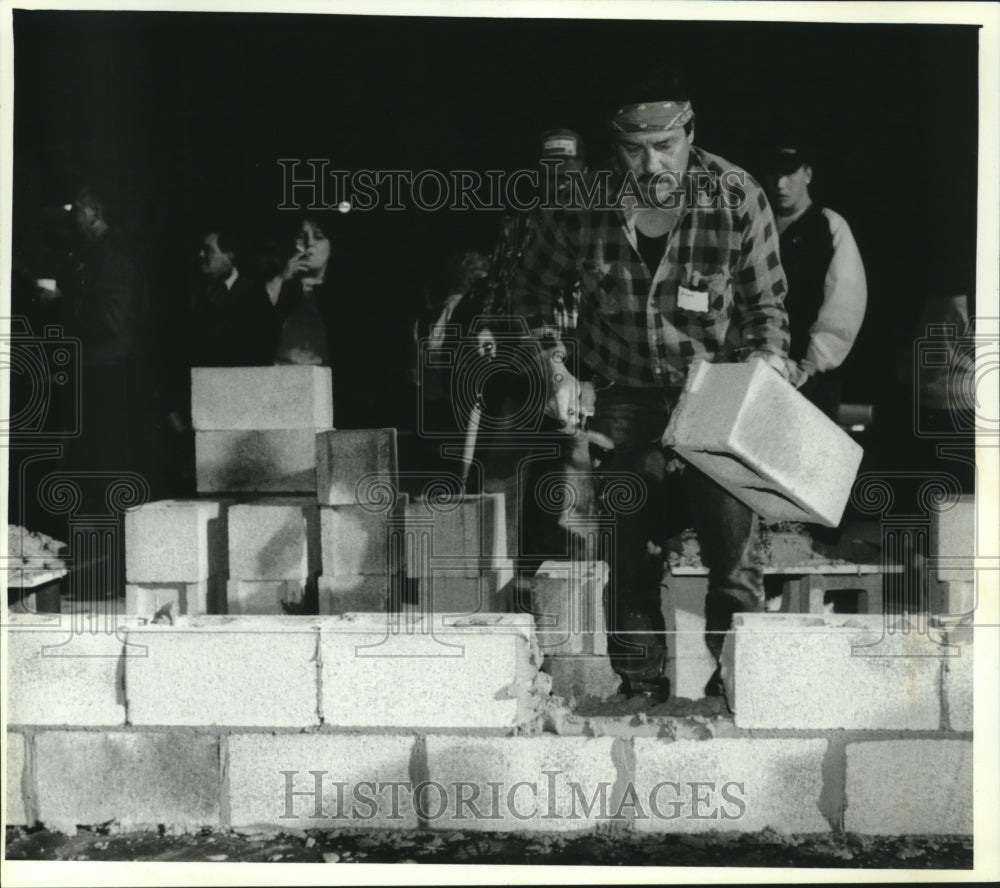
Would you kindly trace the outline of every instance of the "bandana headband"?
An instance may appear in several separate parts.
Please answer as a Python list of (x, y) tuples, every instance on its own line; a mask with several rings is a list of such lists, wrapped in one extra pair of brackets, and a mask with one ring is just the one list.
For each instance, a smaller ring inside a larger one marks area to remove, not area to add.
[(685, 124), (695, 117), (690, 101), (679, 102), (656, 102), (627, 105), (618, 110), (611, 123), (612, 127), (621, 134), (666, 131)]

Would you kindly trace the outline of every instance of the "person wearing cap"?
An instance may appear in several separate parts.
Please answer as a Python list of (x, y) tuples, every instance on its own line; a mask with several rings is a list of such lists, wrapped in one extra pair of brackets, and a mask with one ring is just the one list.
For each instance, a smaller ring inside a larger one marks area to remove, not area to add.
[[(611, 572), (605, 607), (611, 665), (622, 680), (621, 693), (662, 700), (669, 696), (666, 637), (660, 596), (666, 539), (691, 525), (696, 529), (709, 576), (706, 604), (706, 642), (717, 661), (734, 612), (760, 610), (763, 600), (763, 576), (752, 558), (758, 518), (750, 509), (695, 468), (680, 461), (661, 439), (688, 373), (696, 361), (730, 362), (760, 357), (787, 379), (788, 321), (783, 302), (785, 287), (774, 219), (762, 189), (744, 170), (694, 145), (694, 110), (680, 82), (659, 79), (633, 91), (630, 98), (647, 100), (619, 106), (611, 121), (619, 180), (636, 199), (623, 198), (606, 207), (554, 213), (545, 220), (523, 260), (514, 283), (515, 309), (541, 344), (539, 367), (546, 389), (546, 410), (571, 434), (590, 413), (589, 429), (609, 437), (615, 448), (599, 469), (605, 507), (615, 517)], [(577, 334), (580, 358), (570, 366), (556, 330), (545, 325), (551, 291), (581, 280), (581, 300)], [(718, 669), (706, 688), (708, 695), (722, 693)]]
[(809, 189), (814, 169), (799, 147), (787, 146), (774, 149), (766, 167), (765, 186), (774, 210), (780, 236), (781, 257), (789, 288), (785, 303), (790, 317), (791, 343), (790, 356), (798, 365), (802, 393), (836, 422), (841, 399), (841, 379), (839, 370), (850, 352), (860, 329), (866, 311), (867, 295), (865, 271), (859, 251), (847, 222), (835, 211), (812, 202)]
[[(485, 307), (492, 311), (501, 310), (506, 314), (510, 307), (510, 288), (519, 263), (537, 232), (544, 216), (554, 206), (566, 206), (572, 197), (569, 173), (585, 176), (587, 171), (585, 146), (580, 136), (571, 129), (557, 128), (543, 132), (541, 139), (540, 161), (542, 168), (540, 185), (539, 206), (535, 211), (506, 213), (502, 219), (500, 236), (491, 256), (491, 272), (481, 283), (483, 288), (491, 288), (494, 292)], [(552, 305), (552, 323), (561, 331), (570, 331), (575, 327), (578, 309), (578, 295), (575, 283), (558, 294)]]
[[(587, 177), (586, 149), (581, 136), (573, 130), (561, 127), (547, 130), (540, 135), (538, 207), (530, 211), (509, 211), (502, 217), (499, 236), (491, 255), (489, 274), (477, 281), (471, 298), (461, 303), (453, 318), (467, 331), (474, 322), (485, 358), (496, 357), (498, 367), (503, 363), (497, 350), (509, 347), (494, 337), (494, 332), (514, 333), (505, 319), (511, 316), (511, 285), (520, 262), (541, 228), (543, 220), (557, 206), (570, 206), (573, 200), (570, 174)], [(508, 504), (508, 540), (519, 578), (533, 576), (548, 556), (565, 555), (565, 532), (559, 524), (560, 516), (540, 507), (535, 497), (527, 493), (542, 476), (578, 471), (587, 452), (557, 433), (554, 423), (540, 430), (548, 445), (560, 445), (551, 457), (536, 456), (525, 463), (523, 452), (515, 448), (493, 448), (483, 454), (488, 488), (505, 493)], [(495, 421), (506, 421), (513, 436), (527, 434), (515, 425), (525, 417), (521, 407), (531, 397), (529, 377), (499, 372), (490, 375), (483, 390), (486, 412)], [(555, 290), (547, 304), (546, 323), (559, 330), (563, 341), (568, 343), (574, 336), (579, 306), (579, 279)]]

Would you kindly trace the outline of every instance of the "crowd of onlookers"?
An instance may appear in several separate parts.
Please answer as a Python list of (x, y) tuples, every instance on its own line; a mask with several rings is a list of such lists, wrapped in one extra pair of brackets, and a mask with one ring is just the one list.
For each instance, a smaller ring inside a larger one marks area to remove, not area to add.
[[(50, 388), (47, 423), (77, 432), (65, 436), (60, 465), (68, 471), (134, 471), (146, 478), (154, 497), (194, 494), (194, 451), (190, 417), (190, 368), (198, 366), (265, 366), (275, 364), (314, 364), (332, 367), (337, 428), (396, 427), (401, 431), (401, 458), (424, 468), (441, 468), (439, 437), (421, 441), (422, 427), (462, 434), (463, 417), (454, 411), (450, 374), (420, 365), (427, 344), (440, 346), (468, 332), (476, 314), (501, 312), (519, 251), (535, 229), (536, 215), (514, 212), (483, 219), (476, 233), (447, 234), (416, 262), (414, 244), (404, 243), (392, 226), (370, 226), (347, 206), (315, 213), (275, 212), (270, 220), (217, 216), (162, 243), (139, 242), (131, 233), (142, 226), (123, 224), (122, 198), (115, 186), (85, 185), (49, 227), (46, 261), (32, 263), (16, 253), (12, 289), (13, 315), (26, 318), (34, 335), (54, 326), (81, 345), (69, 373), (72, 385)], [(13, 404), (34, 397), (29, 379), (16, 379)], [(583, 166), (566, 159), (566, 168)]]
[[(62, 217), (73, 233), (41, 268), (14, 253), (12, 315), (27, 318), (36, 337), (52, 325), (80, 343), (71, 384), (47, 388), (46, 423), (74, 430), (65, 439), (60, 462), (68, 471), (135, 471), (145, 476), (155, 497), (194, 494), (194, 447), (189, 412), (191, 366), (256, 366), (289, 363), (330, 365), (334, 380), (335, 423), (339, 428), (392, 426), (400, 429), (401, 459), (421, 468), (443, 468), (440, 432), (462, 438), (469, 408), (457, 409), (453, 374), (422, 363), (428, 350), (476, 335), (475, 318), (509, 311), (509, 290), (523, 252), (537, 232), (541, 213), (510, 212), (494, 215), (471, 236), (445, 238), (417, 264), (402, 260), (398, 233), (390, 227), (364, 227), (358, 213), (330, 210), (312, 214), (275, 213), (272, 225), (218, 216), (157, 247), (173, 273), (164, 277), (119, 222), (119, 201), (107, 187), (82, 187)], [(851, 348), (865, 310), (864, 271), (845, 220), (809, 201), (809, 156), (794, 148), (775, 152), (764, 180), (781, 232), (782, 263), (798, 300), (789, 312), (794, 358), (813, 372), (803, 391), (835, 420), (841, 399), (840, 365)], [(567, 170), (588, 174), (583, 145), (573, 131), (559, 130), (543, 136), (541, 157), (552, 154), (560, 160), (560, 188)], [(580, 306), (578, 288), (559, 294), (551, 324), (571, 340)], [(482, 391), (494, 411), (510, 410), (520, 392), (509, 376)], [(34, 396), (31, 378), (13, 374), (12, 416)], [(483, 358), (491, 343), (478, 342)]]
[[(118, 222), (115, 203), (98, 187), (82, 188), (66, 211), (72, 233), (42, 271), (16, 259), (12, 284), (12, 313), (34, 339), (57, 327), (71, 343), (71, 359), (58, 378), (65, 384), (45, 383), (45, 421), (49, 440), (61, 442), (60, 469), (71, 472), (136, 472), (144, 477), (156, 498), (194, 494), (194, 453), (190, 417), (190, 369), (195, 366), (262, 366), (285, 363), (330, 365), (336, 378), (336, 422), (338, 427), (405, 426), (410, 372), (405, 352), (413, 321), (379, 305), (374, 295), (385, 287), (364, 289), (366, 266), (355, 246), (342, 236), (341, 218), (278, 215), (271, 233), (252, 239), (234, 222), (210, 222), (169, 246), (175, 265), (186, 266), (170, 276), (158, 276), (150, 257)], [(38, 396), (38, 381), (29, 373), (12, 377), (12, 417)]]

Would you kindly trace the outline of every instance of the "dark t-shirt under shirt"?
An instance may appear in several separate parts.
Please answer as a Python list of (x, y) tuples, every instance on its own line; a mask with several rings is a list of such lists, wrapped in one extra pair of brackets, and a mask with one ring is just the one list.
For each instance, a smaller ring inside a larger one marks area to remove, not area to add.
[(651, 275), (655, 275), (666, 249), (668, 232), (656, 237), (650, 237), (636, 229), (638, 250)]

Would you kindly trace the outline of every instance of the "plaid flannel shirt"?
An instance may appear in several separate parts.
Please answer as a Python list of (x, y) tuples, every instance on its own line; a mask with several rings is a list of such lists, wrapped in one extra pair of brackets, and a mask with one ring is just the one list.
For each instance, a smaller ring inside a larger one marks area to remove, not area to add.
[[(592, 372), (625, 386), (680, 388), (694, 360), (739, 361), (755, 352), (786, 358), (789, 346), (788, 317), (784, 307), (785, 277), (780, 263), (778, 235), (772, 212), (760, 186), (746, 173), (721, 158), (692, 147), (688, 175), (704, 170), (702, 181), (716, 183), (684, 207), (655, 275), (650, 273), (638, 252), (632, 215), (621, 209), (565, 210), (548, 215), (523, 258), (513, 284), (513, 311), (525, 319), (533, 333), (545, 332), (546, 319), (552, 316), (551, 294), (580, 280), (581, 292), (577, 336), (582, 361)], [(720, 193), (723, 173), (736, 174), (745, 196), (734, 209), (726, 206)], [(707, 311), (677, 304), (681, 287), (706, 292)]]

